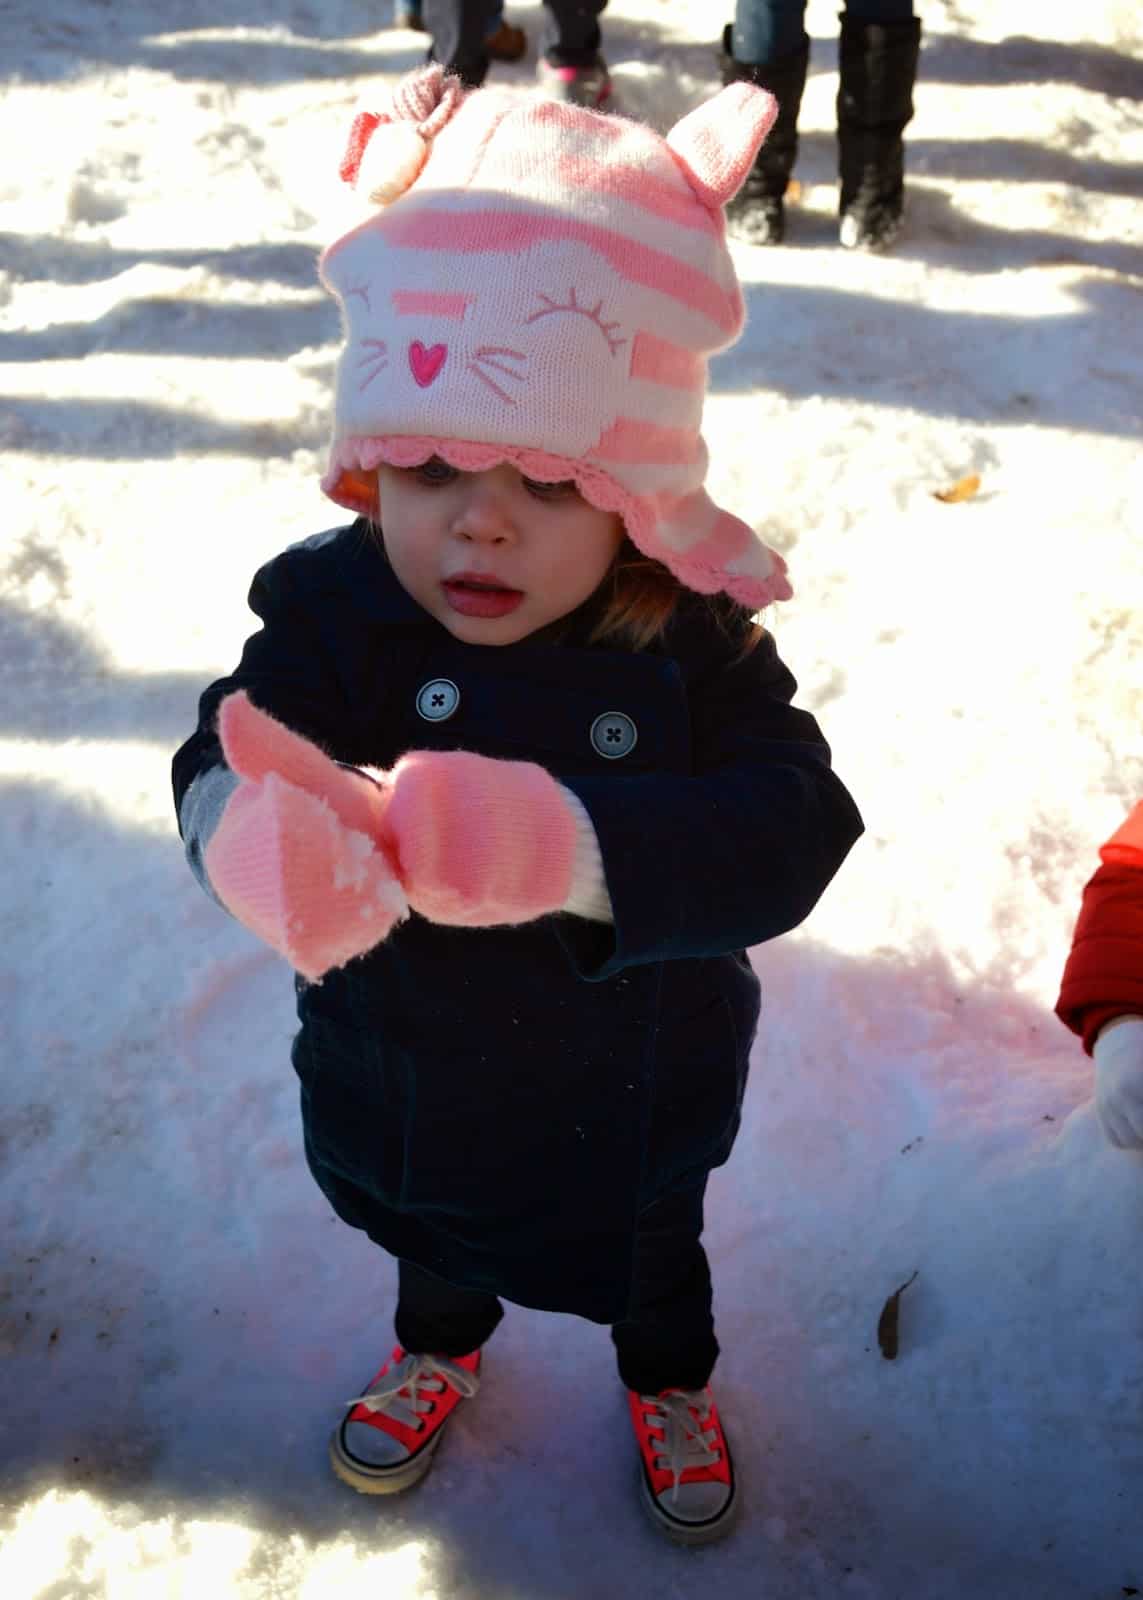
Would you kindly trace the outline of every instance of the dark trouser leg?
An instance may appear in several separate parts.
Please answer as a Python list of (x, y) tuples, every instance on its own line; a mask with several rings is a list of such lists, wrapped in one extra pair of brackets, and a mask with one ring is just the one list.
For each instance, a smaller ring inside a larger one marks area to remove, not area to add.
[(556, 66), (583, 67), (592, 65), (601, 49), (601, 32), (598, 20), (608, 0), (545, 0), (545, 23), (541, 38), (541, 53)]
[(469, 1354), (486, 1342), (502, 1318), (503, 1310), (497, 1298), (490, 1293), (458, 1287), (402, 1259), (399, 1263), (399, 1294), (395, 1322), (396, 1337), (406, 1351), (456, 1357)]
[(432, 36), (431, 57), (461, 78), (470, 87), (480, 86), (487, 72), (488, 60), (485, 43), (496, 22), (500, 8), (498, 0), (423, 0), (424, 24)]
[(888, 24), (908, 22), (914, 20), (914, 7), (913, 0), (844, 0), (845, 8), (844, 17), (854, 22), (864, 23), (869, 22)]
[(891, 243), (898, 229), (904, 204), (904, 149), (902, 132), (914, 113), (912, 95), (918, 63), (921, 28), (907, 0), (851, 0), (842, 18), (839, 52), (840, 81), (837, 103), (840, 190), (841, 242), (850, 247), (881, 249)]
[(805, 0), (739, 0), (734, 22), (724, 30), (722, 68), (723, 83), (748, 80), (773, 93), (778, 103), (778, 116), (739, 194), (727, 205), (727, 217), (733, 234), (751, 243), (766, 244), (780, 243), (785, 234), (783, 199), (797, 155), (797, 121), (808, 68), (809, 40), (804, 30)]
[(701, 1244), (705, 1180), (699, 1186), (669, 1196), (648, 1208), (640, 1217), (635, 1250), (635, 1274), (629, 1315), (611, 1329), (623, 1385), (640, 1393), (656, 1394), (667, 1388), (702, 1389), (708, 1381), (719, 1352), (713, 1326), (711, 1281), (706, 1255)]

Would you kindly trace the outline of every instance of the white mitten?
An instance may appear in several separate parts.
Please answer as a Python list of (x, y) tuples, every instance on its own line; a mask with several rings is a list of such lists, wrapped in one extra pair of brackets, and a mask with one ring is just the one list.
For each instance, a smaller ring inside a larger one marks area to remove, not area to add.
[(1111, 1144), (1122, 1149), (1143, 1149), (1143, 1016), (1126, 1016), (1114, 1019), (1102, 1028), (1093, 1047), (1095, 1070), (1095, 1105), (1102, 1127)]

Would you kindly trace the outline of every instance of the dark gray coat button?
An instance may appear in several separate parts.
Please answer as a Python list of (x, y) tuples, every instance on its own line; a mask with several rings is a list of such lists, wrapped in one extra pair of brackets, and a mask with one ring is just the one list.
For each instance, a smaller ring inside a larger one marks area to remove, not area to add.
[(438, 722), (446, 720), (454, 714), (460, 704), (460, 694), (458, 688), (451, 680), (440, 678), (427, 682), (419, 691), (416, 698), (416, 709), (422, 718), (431, 722)]
[(635, 746), (637, 739), (637, 730), (634, 721), (623, 712), (608, 712), (597, 717), (591, 726), (590, 735), (592, 746), (599, 755), (609, 759), (617, 759), (627, 755)]

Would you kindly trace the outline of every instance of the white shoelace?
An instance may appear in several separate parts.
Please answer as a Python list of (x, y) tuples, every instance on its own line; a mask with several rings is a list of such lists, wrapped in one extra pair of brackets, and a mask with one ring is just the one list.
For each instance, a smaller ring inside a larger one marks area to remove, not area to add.
[(663, 1428), (664, 1440), (656, 1446), (654, 1469), (669, 1471), (673, 1476), (672, 1500), (676, 1502), (683, 1473), (688, 1469), (715, 1466), (721, 1459), (721, 1452), (709, 1443), (702, 1430), (711, 1423), (711, 1399), (706, 1391), (673, 1391), (662, 1396), (641, 1395), (640, 1400), (644, 1408), (644, 1421)]
[(426, 1396), (443, 1394), (446, 1387), (451, 1387), (463, 1398), (473, 1398), (479, 1387), (479, 1376), (443, 1356), (410, 1353), (375, 1380), (364, 1394), (346, 1402), (350, 1408), (362, 1405), (371, 1412), (385, 1414), (400, 1423), (418, 1430), (423, 1426), (419, 1415), (431, 1411), (434, 1402)]

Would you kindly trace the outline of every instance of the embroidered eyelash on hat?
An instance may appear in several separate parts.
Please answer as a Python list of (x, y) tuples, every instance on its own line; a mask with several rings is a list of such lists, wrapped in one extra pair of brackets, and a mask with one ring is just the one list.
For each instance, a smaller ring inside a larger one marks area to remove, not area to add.
[(437, 65), (402, 79), (386, 109), (357, 115), (341, 170), (370, 208), (365, 221), (325, 250), (321, 279), (340, 302), (345, 334), (325, 492), (348, 509), (377, 517), (377, 465), (413, 466), (435, 455), (466, 471), (508, 462), (539, 482), (573, 480), (592, 505), (620, 515), (633, 542), (696, 591), (727, 593), (752, 608), (790, 596), (784, 563), (741, 519), (715, 505), (703, 488), (708, 459), (700, 428), (709, 356), (733, 342), (744, 324), (743, 298), (725, 241), (722, 207), (741, 184), (777, 110), (770, 95), (748, 83), (733, 84), (678, 123), (665, 138), (636, 122), (492, 88), (467, 93)]

